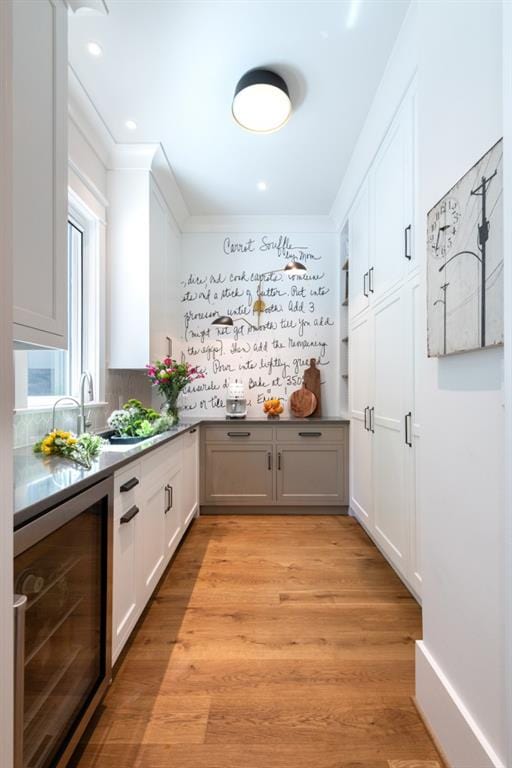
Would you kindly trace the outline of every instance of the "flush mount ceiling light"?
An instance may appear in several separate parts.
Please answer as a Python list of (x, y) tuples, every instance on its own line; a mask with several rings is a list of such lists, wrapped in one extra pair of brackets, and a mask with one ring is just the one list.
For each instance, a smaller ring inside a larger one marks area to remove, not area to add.
[(126, 128), (132, 131), (136, 130), (137, 126), (137, 124), (132, 120), (127, 120), (125, 123)]
[(268, 187), (267, 188), (267, 183), (264, 181), (260, 181), (257, 183), (257, 187), (259, 191), (266, 191)]
[(286, 123), (290, 116), (292, 107), (287, 84), (281, 76), (270, 70), (257, 68), (249, 71), (240, 79), (236, 87), (232, 107), (232, 111), (234, 118), (238, 124), (249, 131), (261, 133), (269, 133), (278, 130)]

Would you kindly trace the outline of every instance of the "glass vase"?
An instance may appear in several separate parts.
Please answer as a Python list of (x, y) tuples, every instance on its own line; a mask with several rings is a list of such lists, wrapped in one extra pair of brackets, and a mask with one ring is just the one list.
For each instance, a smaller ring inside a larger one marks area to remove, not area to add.
[(166, 400), (162, 406), (161, 413), (166, 416), (169, 417), (173, 425), (177, 424), (179, 420), (179, 411), (177, 403), (178, 397), (171, 398)]

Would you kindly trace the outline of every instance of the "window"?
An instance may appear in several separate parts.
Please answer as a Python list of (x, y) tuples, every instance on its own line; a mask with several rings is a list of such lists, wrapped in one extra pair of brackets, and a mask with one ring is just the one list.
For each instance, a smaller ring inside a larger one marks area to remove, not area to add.
[(68, 220), (68, 350), (33, 349), (15, 351), (16, 393), (16, 407), (42, 407), (52, 405), (56, 398), (68, 395), (79, 397), (79, 384), (82, 371), (90, 370), (97, 385), (98, 355), (98, 313), (96, 284), (97, 266), (96, 222), (74, 202), (70, 209)]

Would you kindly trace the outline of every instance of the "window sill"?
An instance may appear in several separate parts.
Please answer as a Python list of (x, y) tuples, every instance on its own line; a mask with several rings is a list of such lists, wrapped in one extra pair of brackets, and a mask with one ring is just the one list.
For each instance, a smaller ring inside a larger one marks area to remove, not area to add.
[[(47, 403), (39, 406), (32, 406), (21, 408), (14, 408), (14, 414), (23, 414), (49, 412), (53, 410), (53, 403)], [(84, 405), (85, 409), (90, 409), (103, 408), (109, 405), (108, 403), (103, 401), (92, 401), (90, 402), (85, 402)], [(71, 410), (79, 408), (76, 404), (68, 402), (66, 403), (59, 404), (57, 410)]]

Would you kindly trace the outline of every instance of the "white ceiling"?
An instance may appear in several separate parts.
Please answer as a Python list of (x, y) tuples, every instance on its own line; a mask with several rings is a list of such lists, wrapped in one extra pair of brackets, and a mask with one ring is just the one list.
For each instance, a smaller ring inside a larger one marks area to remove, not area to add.
[[(162, 142), (191, 215), (328, 214), (409, 3), (405, 0), (280, 0), (185, 0), (109, 0), (109, 16), (70, 14), (70, 62), (117, 143)], [(294, 106), (292, 118), (280, 132), (257, 136), (241, 129), (230, 116), (233, 91), (240, 76), (257, 65), (274, 69), (287, 80)], [(94, 59), (87, 51), (87, 42), (96, 40), (103, 48), (103, 56)], [(259, 180), (265, 180), (269, 188), (264, 193), (256, 188)], [(124, 127), (129, 118), (138, 124), (135, 132)], [(347, 26), (351, 13), (356, 16), (354, 27)]]

